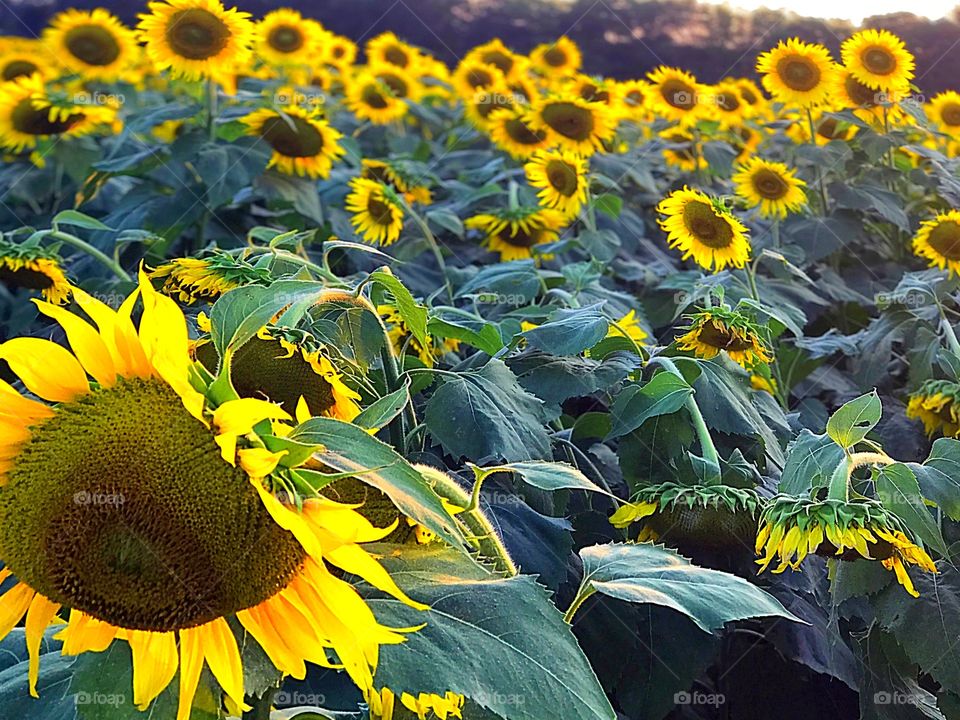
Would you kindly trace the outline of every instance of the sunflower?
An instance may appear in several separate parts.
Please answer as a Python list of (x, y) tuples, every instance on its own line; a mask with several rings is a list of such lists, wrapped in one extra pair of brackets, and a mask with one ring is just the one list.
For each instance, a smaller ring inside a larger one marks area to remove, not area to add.
[(617, 320), (615, 324), (611, 323), (607, 331), (606, 338), (626, 337), (638, 345), (643, 345), (649, 336), (642, 326), (636, 310), (632, 309)]
[(324, 62), (337, 68), (342, 72), (354, 64), (358, 52), (356, 44), (348, 38), (328, 32), (324, 37), (321, 44), (322, 52), (321, 56)]
[(872, 88), (860, 81), (848, 67), (838, 67), (833, 80), (831, 94), (833, 105), (840, 109), (854, 109), (861, 118), (866, 110), (867, 115), (866, 119), (881, 116), (884, 110), (883, 103), (888, 102), (896, 102), (900, 100), (902, 92), (909, 90), (909, 86), (905, 86), (902, 90), (892, 94)]
[(485, 234), (484, 243), (491, 251), (499, 253), (501, 261), (505, 262), (534, 257), (534, 248), (557, 241), (560, 230), (566, 223), (564, 215), (556, 210), (537, 208), (522, 207), (515, 210), (506, 210), (493, 214), (482, 214), (471, 217), (464, 223), (467, 228), (479, 230)]
[(632, 111), (634, 115), (645, 108), (647, 101), (647, 96), (651, 89), (650, 83), (644, 80), (621, 81), (618, 93), (625, 108)]
[(392, 65), (381, 63), (368, 65), (368, 72), (375, 77), (388, 88), (393, 96), (401, 100), (418, 101), (423, 93), (423, 88), (420, 83), (409, 75), (409, 73)]
[(750, 207), (758, 207), (761, 217), (783, 219), (790, 213), (797, 213), (806, 203), (806, 196), (803, 189), (807, 184), (796, 177), (796, 171), (782, 163), (767, 161), (757, 157), (752, 157), (740, 166), (732, 178), (737, 195), (746, 200)]
[(411, 73), (417, 69), (421, 55), (418, 50), (403, 42), (393, 32), (386, 32), (371, 39), (365, 47), (368, 64), (374, 64), (381, 63), (388, 64)]
[(516, 92), (508, 86), (506, 82), (501, 79), (492, 86), (480, 89), (470, 95), (463, 98), (465, 115), (469, 122), (479, 129), (489, 131), (489, 117), (497, 111), (526, 105), (526, 99), (522, 91)]
[(296, 65), (300, 66), (311, 65), (319, 51), (324, 32), (321, 25), (314, 20), (302, 16), (298, 11), (287, 8), (281, 8), (270, 12), (256, 25), (256, 53), (263, 61), (281, 66)]
[(475, 47), (467, 53), (463, 60), (466, 63), (481, 63), (495, 68), (508, 80), (522, 79), (526, 66), (523, 58), (508, 49), (498, 37), (486, 43)]
[(549, 78), (554, 78), (572, 75), (580, 69), (582, 62), (582, 56), (579, 48), (576, 43), (564, 35), (554, 42), (539, 45), (530, 53), (530, 59), (533, 66), (539, 73)]
[(45, 78), (51, 78), (56, 74), (53, 68), (53, 60), (40, 42), (17, 38), (2, 38), (0, 42), (0, 82), (6, 82), (38, 73)]
[(672, 121), (689, 123), (697, 119), (704, 88), (691, 73), (675, 68), (661, 66), (647, 74), (650, 84), (646, 98), (651, 110), (657, 115)]
[(945, 91), (933, 97), (929, 104), (928, 115), (939, 128), (943, 132), (955, 138), (960, 138), (960, 93), (953, 91)]
[(898, 37), (886, 30), (880, 29), (867, 29), (856, 33), (846, 40), (841, 47), (841, 55), (843, 63), (850, 71), (856, 79), (868, 87), (889, 92), (901, 92), (906, 89), (914, 75), (915, 63), (914, 57)]
[(56, 305), (62, 305), (67, 301), (72, 288), (64, 272), (61, 260), (57, 253), (34, 242), (27, 241), (20, 243), (11, 242), (0, 236), (0, 282), (9, 287), (39, 291), (45, 300)]
[[(0, 345), (0, 355), (37, 399), (22, 395), (9, 385), (0, 386), (6, 399), (0, 412), (3, 484), (0, 488), (0, 552), (4, 577), (16, 576), (18, 582), (3, 595), (4, 635), (26, 614), (30, 690), (36, 694), (39, 646), (44, 631), (68, 607), (66, 626), (58, 634), (65, 656), (103, 650), (117, 640), (130, 644), (133, 664), (133, 703), (144, 711), (180, 671), (177, 720), (187, 720), (205, 662), (233, 706), (244, 704), (243, 664), (231, 621), (240, 624), (281, 672), (303, 679), (308, 661), (331, 668), (330, 653), (363, 691), (370, 693), (380, 644), (402, 642), (402, 634), (379, 624), (358, 592), (339, 575), (355, 574), (416, 608), (358, 542), (377, 541), (394, 528), (376, 529), (351, 507), (323, 498), (302, 499), (302, 511), (275, 496), (270, 488), (297, 470), (282, 464), (286, 453), (267, 450), (270, 437), (253, 432), (263, 421), (289, 418), (278, 406), (248, 397), (214, 405), (195, 387), (185, 318), (173, 301), (156, 292), (142, 273), (137, 288), (116, 312), (80, 290), (73, 292), (78, 305), (97, 325), (58, 307), (38, 301), (40, 311), (62, 324), (73, 352), (45, 339), (17, 338)], [(144, 306), (138, 330), (130, 318), (139, 296)], [(277, 628), (296, 627), (296, 633), (279, 636)]]
[(576, 216), (586, 202), (589, 183), (587, 175), (588, 167), (587, 161), (573, 153), (562, 150), (536, 152), (530, 161), (524, 165), (525, 174), (530, 185), (539, 189), (538, 195), (542, 206), (557, 210), (568, 217)]
[(352, 190), (345, 200), (345, 208), (352, 213), (351, 222), (364, 240), (384, 246), (392, 244), (398, 240), (403, 227), (404, 215), (402, 206), (389, 186), (375, 180), (358, 177), (351, 180), (349, 184)]
[(807, 107), (823, 103), (827, 98), (835, 70), (835, 66), (828, 50), (821, 45), (806, 43), (796, 38), (792, 38), (785, 41), (781, 40), (776, 47), (760, 56), (757, 62), (757, 70), (762, 76), (762, 83), (765, 89), (778, 101), (787, 105), (796, 105)]
[(403, 194), (408, 203), (419, 203), (428, 206), (432, 201), (432, 193), (430, 187), (424, 184), (425, 175), (413, 173), (403, 166), (401, 162), (395, 159), (383, 161), (365, 158), (361, 164), (361, 177), (391, 185), (398, 192)]
[[(308, 333), (296, 329), (268, 326), (258, 331), (257, 335), (236, 351), (231, 362), (231, 383), (240, 397), (267, 399), (278, 404), (291, 416), (303, 417), (324, 416), (351, 422), (362, 412), (359, 405), (360, 396), (343, 382), (342, 377), (319, 343)], [(213, 374), (221, 362), (214, 345), (209, 339), (202, 339), (194, 346), (194, 356)]]
[(828, 499), (820, 501), (780, 496), (771, 500), (761, 516), (761, 527), (756, 540), (756, 553), (764, 556), (757, 562), (762, 573), (777, 556), (780, 562), (773, 572), (778, 573), (789, 567), (795, 571), (808, 554), (817, 554), (849, 561), (861, 559), (880, 560), (885, 569), (894, 571), (898, 581), (911, 596), (919, 597), (906, 570), (906, 566), (915, 565), (930, 573), (937, 573), (936, 566), (925, 550), (906, 534), (906, 529), (897, 517), (886, 511), (880, 503), (866, 498), (850, 501)]
[(313, 178), (328, 178), (334, 162), (338, 161), (345, 153), (339, 142), (343, 135), (321, 117), (320, 112), (308, 110), (292, 105), (279, 110), (260, 109), (240, 119), (248, 128), (248, 134), (262, 138), (273, 150), (268, 167), (274, 167), (282, 173)]
[(749, 369), (758, 364), (771, 362), (773, 358), (761, 335), (761, 327), (740, 312), (724, 307), (711, 307), (689, 316), (692, 324), (682, 329), (686, 332), (676, 340), (678, 350), (693, 352), (698, 358), (713, 359), (723, 350), (735, 362), (744, 368)]
[(696, 153), (694, 144), (696, 140), (692, 134), (681, 127), (677, 126), (659, 133), (659, 138), (666, 143), (662, 153), (667, 165), (679, 168), (688, 172), (694, 172), (699, 169), (704, 169), (708, 167), (708, 163), (701, 153)]
[(753, 127), (745, 124), (735, 128), (731, 128), (731, 144), (737, 151), (737, 156), (735, 160), (740, 163), (746, 162), (757, 150), (765, 138), (762, 133)]
[(923, 423), (926, 433), (931, 436), (938, 432), (947, 437), (960, 437), (960, 384), (944, 380), (928, 380), (916, 391), (910, 395), (906, 412), (907, 417), (920, 419)]
[(395, 96), (388, 85), (369, 72), (362, 72), (346, 84), (346, 104), (358, 118), (380, 125), (391, 123), (403, 117), (408, 112), (408, 106), (403, 100)]
[(488, 95), (496, 88), (503, 88), (506, 84), (505, 76), (497, 67), (477, 60), (465, 60), (457, 66), (451, 77), (451, 84), (459, 96), (466, 102), (471, 102), (478, 95)]
[(532, 127), (529, 109), (517, 106), (507, 109), (496, 109), (487, 118), (487, 130), (493, 143), (516, 160), (525, 160), (538, 150), (545, 149), (549, 144), (548, 132)]
[(255, 36), (255, 26), (249, 15), (234, 8), (226, 10), (219, 0), (154, 0), (148, 4), (149, 14), (141, 14), (137, 28), (148, 55), (158, 69), (170, 69), (174, 76), (193, 80), (231, 74), (238, 68), (245, 66), (250, 56), (250, 48)]
[(460, 346), (460, 340), (445, 338), (438, 338), (432, 335), (427, 336), (427, 345), (422, 344), (410, 330), (402, 316), (394, 305), (382, 304), (376, 308), (388, 329), (388, 335), (396, 353), (400, 355), (408, 351), (417, 357), (426, 367), (432, 367), (437, 360), (452, 352), (456, 352)]
[(913, 240), (913, 251), (917, 256), (927, 259), (931, 265), (948, 271), (951, 276), (955, 274), (960, 275), (960, 210), (950, 210), (922, 223)]
[(744, 102), (758, 110), (762, 108), (765, 104), (766, 99), (760, 89), (753, 80), (745, 78), (736, 78), (729, 81), (736, 85), (740, 92), (740, 95)]
[(705, 90), (711, 100), (709, 108), (709, 117), (717, 121), (722, 129), (727, 129), (740, 126), (749, 117), (753, 114), (753, 107), (744, 101), (739, 87), (736, 83), (725, 81)]
[(706, 269), (719, 272), (729, 265), (739, 268), (744, 266), (749, 258), (750, 246), (745, 226), (726, 209), (718, 200), (712, 199), (702, 192), (685, 188), (673, 192), (658, 205), (657, 211), (667, 217), (658, 223), (668, 235), (669, 247), (682, 249), (682, 260), (693, 257), (696, 262)]
[(118, 78), (135, 60), (137, 55), (136, 40), (133, 32), (121, 23), (119, 19), (101, 7), (88, 12), (70, 8), (57, 14), (43, 34), (42, 40), (47, 49), (71, 72), (81, 74), (86, 79), (112, 80)]
[(197, 301), (212, 302), (228, 291), (249, 284), (268, 284), (270, 280), (267, 271), (254, 267), (242, 259), (219, 252), (203, 258), (194, 258), (190, 257), (173, 259), (159, 266), (148, 274), (151, 278), (164, 280), (160, 291), (187, 304), (191, 304)]
[[(420, 693), (416, 696), (403, 691), (400, 696), (399, 701), (401, 706), (415, 715), (418, 720), (426, 720), (431, 717), (440, 720), (446, 720), (450, 718), (462, 718), (462, 711), (465, 701), (464, 695), (448, 692), (443, 696), (427, 693)], [(394, 712), (398, 708), (396, 695), (388, 688), (383, 688), (379, 693), (375, 693), (369, 697), (372, 720), (394, 720)]]
[(605, 106), (599, 103), (589, 102), (568, 93), (536, 99), (533, 105), (529, 120), (535, 128), (546, 133), (550, 143), (558, 146), (563, 149), (585, 156), (591, 155), (598, 150), (602, 150), (605, 142), (611, 141), (616, 131), (616, 120)]

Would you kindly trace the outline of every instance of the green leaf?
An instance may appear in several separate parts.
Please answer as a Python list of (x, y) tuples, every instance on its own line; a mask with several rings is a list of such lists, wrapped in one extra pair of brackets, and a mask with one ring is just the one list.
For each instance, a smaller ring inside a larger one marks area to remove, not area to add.
[(63, 656), (60, 651), (61, 644), (51, 638), (57, 630), (48, 630), (41, 645), (38, 683), (37, 688), (40, 698), (36, 699), (29, 695), (28, 684), (28, 659), (23, 628), (14, 628), (0, 643), (0, 705), (4, 717), (17, 718), (29, 718), (33, 720), (72, 720), (76, 718), (75, 697), (71, 692), (71, 675), (76, 658)]
[(916, 476), (909, 467), (901, 463), (895, 463), (881, 468), (876, 472), (875, 479), (877, 494), (885, 508), (896, 515), (922, 540), (926, 547), (932, 548), (946, 558), (949, 554), (937, 524), (923, 501)]
[(779, 486), (780, 492), (792, 495), (802, 495), (810, 492), (812, 488), (826, 486), (834, 470), (845, 457), (844, 450), (825, 434), (817, 435), (805, 428), (788, 447), (786, 463), (784, 467)]
[(878, 423), (882, 414), (882, 406), (878, 394), (874, 391), (848, 402), (839, 408), (828, 420), (826, 428), (827, 435), (842, 448), (848, 448), (862, 441), (867, 435)]
[(584, 397), (599, 391), (609, 391), (640, 366), (641, 360), (635, 353), (617, 352), (605, 356), (600, 362), (593, 358), (553, 356), (538, 352), (529, 351), (509, 359), (508, 364), (524, 388), (546, 402), (558, 404), (572, 397)]
[(508, 368), (500, 360), (491, 360), (481, 370), (465, 372), (453, 378), (445, 374), (442, 383), (427, 402), (424, 417), (430, 432), (450, 455), (478, 461), (487, 457), (500, 457), (509, 462), (551, 458), (551, 448), (549, 438), (543, 426), (546, 419), (542, 402), (524, 391)]
[(404, 627), (426, 623), (422, 629), (408, 635), (403, 645), (382, 645), (376, 679), (378, 687), (389, 687), (396, 693), (459, 693), (484, 708), (511, 720), (542, 720), (547, 717), (568, 720), (614, 720), (615, 714), (571, 631), (549, 599), (548, 592), (529, 576), (497, 577), (471, 566), (447, 549), (410, 549), (405, 548), (393, 558), (385, 551), (383, 563), (405, 593), (431, 606), (427, 612), (417, 612), (397, 601), (377, 594), (367, 600), (382, 625)]
[(427, 327), (430, 334), (462, 341), (492, 356), (501, 350), (504, 346), (503, 340), (500, 331), (495, 325), (488, 323), (483, 323), (478, 331), (466, 326), (438, 318), (430, 318)]
[(380, 398), (366, 408), (353, 420), (353, 424), (366, 429), (378, 430), (389, 424), (393, 419), (399, 415), (411, 400), (409, 390), (411, 382), (407, 377), (402, 388)]
[(607, 193), (595, 196), (593, 203), (596, 210), (615, 220), (619, 218), (623, 205), (623, 199), (619, 196)]
[(445, 209), (437, 209), (426, 212), (425, 216), (428, 222), (448, 231), (457, 237), (462, 239), (464, 236), (464, 225), (460, 218), (452, 211)]
[(76, 210), (65, 210), (60, 212), (52, 218), (51, 223), (53, 227), (60, 225), (69, 225), (94, 230), (103, 230), (108, 231), (113, 229), (95, 218)]
[(513, 463), (497, 466), (480, 468), (484, 473), (501, 472), (509, 472), (518, 474), (525, 482), (541, 490), (552, 491), (563, 489), (583, 490), (611, 495), (608, 492), (591, 481), (578, 469), (565, 463), (557, 462), (542, 462), (532, 461)]
[(296, 428), (290, 438), (304, 443), (321, 445), (326, 449), (315, 456), (324, 464), (340, 472), (357, 471), (357, 479), (384, 492), (403, 514), (425, 526), (455, 548), (466, 548), (466, 540), (443, 506), (439, 498), (419, 472), (389, 446), (381, 442), (359, 427), (334, 419), (317, 417), (310, 419)]
[(428, 346), (427, 329), (427, 308), (417, 303), (410, 292), (397, 277), (384, 268), (375, 271), (369, 275), (369, 280), (375, 284), (383, 287), (392, 294), (396, 302), (397, 309), (404, 322), (417, 340), (424, 347)]
[(924, 496), (935, 502), (952, 520), (960, 520), (960, 441), (952, 438), (940, 438), (934, 442), (929, 456), (922, 465), (909, 462), (908, 466), (914, 473)]
[(618, 395), (611, 410), (613, 424), (608, 438), (619, 437), (638, 429), (650, 418), (675, 412), (683, 406), (694, 391), (684, 379), (671, 372), (659, 372), (643, 387), (633, 385)]
[(695, 566), (671, 549), (650, 544), (614, 544), (591, 546), (580, 551), (584, 569), (584, 576), (579, 595), (591, 590), (628, 602), (668, 607), (689, 617), (704, 631), (711, 632), (732, 621), (756, 617), (779, 617), (798, 622), (802, 622), (783, 607), (778, 600), (754, 585), (732, 574)]
[(461, 287), (457, 293), (458, 297), (485, 292), (494, 293), (530, 302), (539, 294), (541, 287), (541, 281), (533, 260), (522, 260), (496, 264), (481, 270)]
[(605, 337), (610, 323), (600, 312), (602, 302), (588, 307), (572, 309), (562, 309), (555, 312), (547, 322), (522, 334), (532, 346), (549, 354), (563, 356), (577, 355), (601, 341)]

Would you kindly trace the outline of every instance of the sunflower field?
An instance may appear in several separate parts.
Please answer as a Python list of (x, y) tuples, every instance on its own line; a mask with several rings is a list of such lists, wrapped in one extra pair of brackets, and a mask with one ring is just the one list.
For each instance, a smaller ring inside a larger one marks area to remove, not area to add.
[(863, 30), (844, 40), (840, 55), (793, 37), (757, 50), (756, 76), (706, 84), (681, 68), (659, 67), (630, 82), (591, 75), (590, 59), (566, 36), (523, 54), (495, 40), (476, 46), (453, 68), (388, 32), (358, 45), (291, 9), (256, 18), (214, 0), (154, 0), (130, 28), (105, 9), (60, 11), (38, 38), (0, 37), (0, 720), (321, 720), (595, 720), (855, 718), (960, 718), (960, 296), (960, 93), (922, 94), (911, 49), (887, 30)]

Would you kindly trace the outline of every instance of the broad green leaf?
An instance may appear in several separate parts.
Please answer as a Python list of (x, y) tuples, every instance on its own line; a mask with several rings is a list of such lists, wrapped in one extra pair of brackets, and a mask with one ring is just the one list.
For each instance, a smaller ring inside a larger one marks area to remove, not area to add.
[(826, 430), (827, 435), (842, 448), (848, 448), (862, 441), (867, 435), (878, 423), (882, 414), (882, 404), (875, 390), (874, 392), (861, 396), (844, 404), (831, 416), (827, 423)]
[(108, 231), (113, 229), (103, 223), (99, 220), (76, 210), (65, 210), (60, 212), (52, 218), (51, 225), (55, 227), (59, 225), (69, 225), (94, 230), (104, 230)]
[(593, 202), (596, 210), (615, 220), (619, 218), (623, 205), (623, 199), (619, 196), (607, 193), (595, 197)]
[(885, 508), (896, 515), (922, 540), (926, 547), (933, 549), (945, 557), (949, 554), (938, 527), (930, 511), (923, 502), (917, 479), (910, 468), (901, 463), (895, 463), (876, 470), (875, 481), (877, 494)]
[(498, 352), (505, 346), (499, 329), (495, 325), (488, 323), (482, 323), (478, 331), (460, 324), (437, 318), (429, 318), (427, 327), (428, 332), (446, 338), (456, 339), (466, 343), (492, 356)]
[(427, 308), (417, 303), (409, 291), (398, 278), (385, 269), (380, 269), (368, 275), (370, 281), (385, 288), (395, 299), (397, 309), (406, 326), (422, 346), (426, 347), (428, 343), (427, 334)]
[(617, 352), (606, 356), (600, 361), (593, 358), (573, 357), (558, 357), (534, 351), (527, 351), (521, 355), (508, 359), (508, 364), (524, 388), (546, 402), (558, 404), (572, 397), (584, 397), (599, 391), (609, 391), (640, 366), (641, 360), (635, 353)]
[(464, 225), (460, 218), (452, 211), (445, 209), (435, 209), (437, 210), (428, 211), (425, 216), (428, 222), (448, 231), (457, 237), (462, 239), (464, 235)]
[(496, 264), (481, 270), (461, 287), (457, 293), (459, 297), (486, 292), (495, 293), (525, 302), (530, 302), (539, 294), (541, 287), (541, 281), (533, 260), (523, 260)]
[(367, 407), (353, 420), (353, 424), (366, 429), (378, 430), (389, 424), (393, 419), (399, 415), (411, 400), (409, 390), (411, 381), (407, 377), (402, 388), (382, 397)]
[(40, 698), (36, 699), (30, 696), (28, 688), (28, 658), (23, 628), (14, 628), (0, 643), (0, 714), (6, 718), (28, 718), (32, 720), (73, 720), (78, 716), (74, 705), (77, 699), (71, 691), (71, 675), (76, 658), (63, 656), (60, 652), (61, 644), (51, 638), (56, 630), (48, 630), (41, 645), (39, 673), (37, 688)]
[(875, 624), (865, 637), (857, 638), (860, 648), (861, 662), (864, 668), (860, 690), (860, 720), (947, 720), (936, 707), (936, 697), (918, 682), (918, 669), (894, 638)]
[(322, 445), (326, 450), (315, 455), (320, 462), (339, 472), (358, 471), (357, 478), (385, 493), (403, 514), (422, 524), (455, 548), (466, 548), (466, 540), (443, 506), (439, 498), (419, 472), (389, 446), (381, 442), (360, 427), (334, 419), (317, 417), (300, 424), (291, 435), (291, 439), (310, 444)]
[(844, 450), (826, 435), (816, 435), (804, 428), (797, 437), (788, 447), (787, 458), (779, 484), (780, 492), (792, 495), (802, 495), (810, 492), (812, 488), (825, 486), (834, 470), (845, 457)]
[(908, 466), (916, 476), (924, 496), (935, 502), (952, 520), (960, 520), (960, 441), (952, 438), (940, 438), (934, 442), (929, 456), (923, 464), (909, 463)]
[(555, 312), (547, 322), (523, 333), (530, 345), (549, 354), (563, 356), (577, 355), (601, 341), (605, 337), (610, 323), (600, 311), (602, 304), (597, 304), (588, 307), (572, 309), (562, 309)]
[(579, 595), (587, 591), (596, 591), (624, 601), (668, 607), (689, 617), (704, 631), (711, 632), (732, 621), (755, 617), (779, 617), (798, 622), (802, 622), (783, 607), (778, 600), (754, 585), (732, 574), (695, 566), (674, 551), (662, 546), (626, 543), (591, 546), (580, 551), (585, 571)]
[(485, 473), (500, 472), (508, 472), (517, 474), (527, 483), (537, 488), (548, 491), (564, 489), (580, 490), (610, 494), (587, 478), (580, 470), (568, 464), (559, 462), (541, 462), (532, 461), (513, 463), (491, 467), (477, 468)]
[(607, 438), (618, 437), (627, 434), (639, 428), (650, 418), (675, 412), (683, 406), (694, 391), (684, 379), (671, 372), (659, 372), (643, 387), (633, 385), (618, 395), (611, 410), (613, 425)]

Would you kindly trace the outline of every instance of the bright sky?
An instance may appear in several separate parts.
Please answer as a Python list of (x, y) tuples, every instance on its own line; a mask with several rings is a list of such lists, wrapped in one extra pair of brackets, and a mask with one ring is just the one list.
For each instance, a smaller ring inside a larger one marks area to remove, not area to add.
[(960, 4), (960, 0), (700, 0), (714, 4), (726, 4), (732, 7), (753, 10), (761, 7), (790, 10), (804, 16), (845, 19), (860, 22), (866, 17), (904, 11), (933, 18), (941, 18), (951, 12), (954, 7)]

